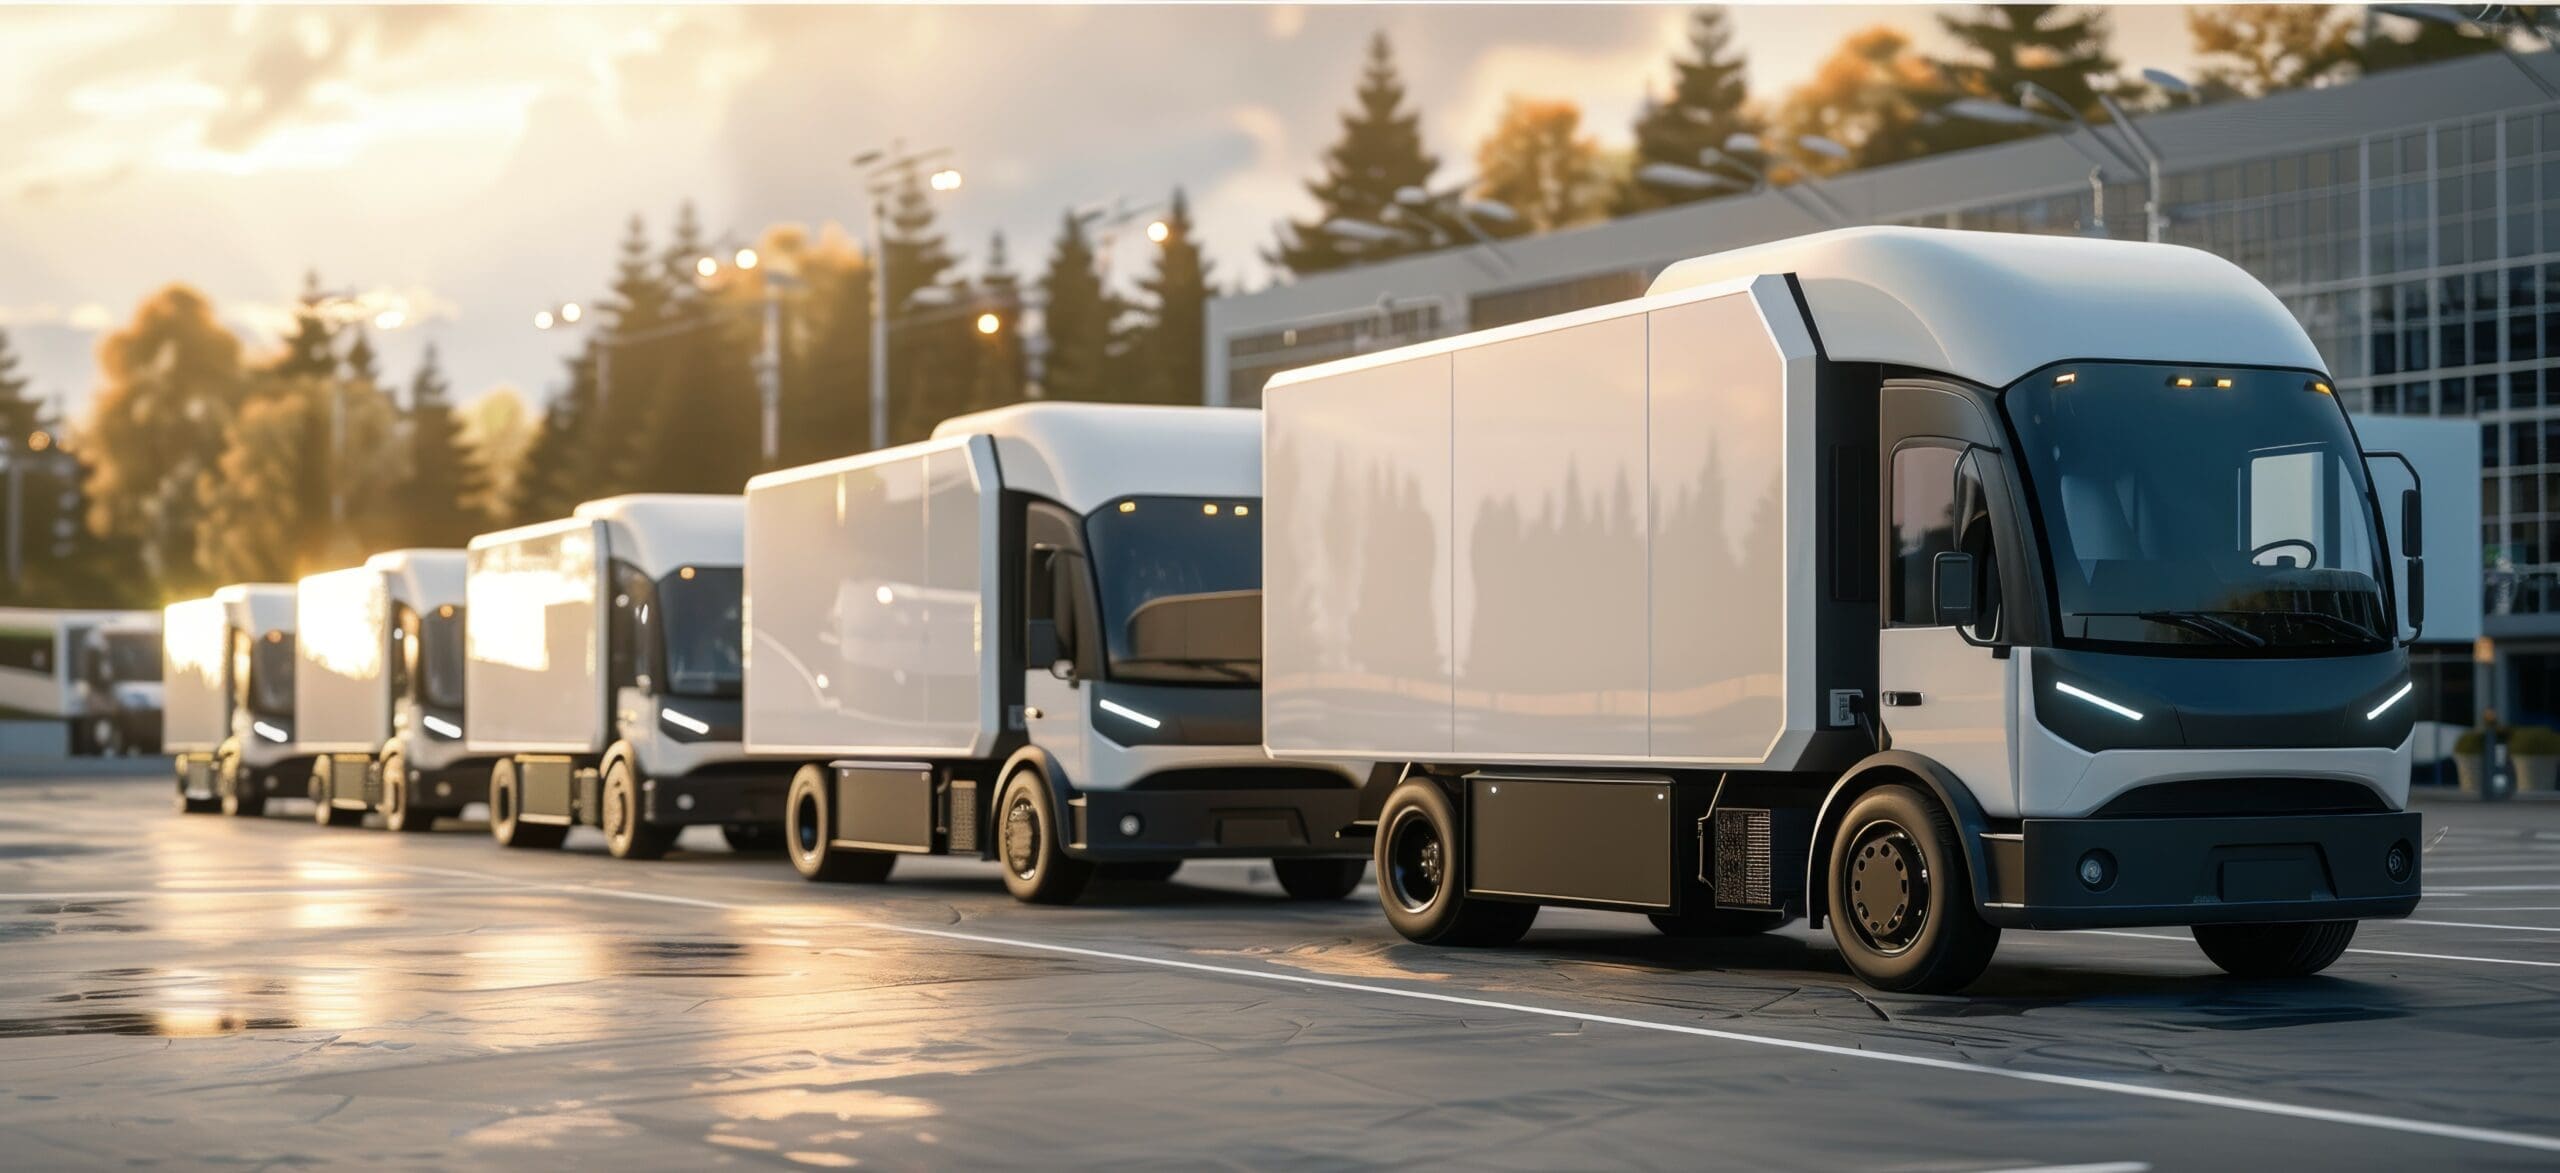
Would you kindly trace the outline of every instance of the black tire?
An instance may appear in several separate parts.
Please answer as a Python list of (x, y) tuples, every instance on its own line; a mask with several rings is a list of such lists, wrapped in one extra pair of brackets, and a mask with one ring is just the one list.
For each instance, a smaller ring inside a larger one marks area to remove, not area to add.
[(1825, 869), (1831, 932), (1852, 972), (1872, 987), (1893, 992), (1952, 993), (1972, 983), (1986, 970), (1999, 942), (2000, 930), (1983, 919), (1975, 905), (1965, 858), (1951, 817), (1931, 798), (1909, 786), (1885, 785), (1859, 796), (1839, 823)]
[(1163, 882), (1172, 879), (1180, 870), (1184, 861), (1176, 859), (1116, 862), (1096, 864), (1096, 878), (1110, 881), (1129, 882)]
[(395, 832), (414, 833), (430, 831), (441, 812), (434, 809), (423, 809), (414, 805), (415, 787), (408, 774), (404, 757), (397, 750), (386, 750), (377, 762), (381, 780), (381, 812), (384, 828)]
[(181, 814), (210, 814), (220, 809), (219, 795), (198, 798), (190, 795), (187, 790), (188, 773), (186, 760), (182, 758), (175, 763), (175, 791), (174, 810)]
[(558, 848), (566, 838), (568, 826), (526, 822), (521, 817), (522, 809), (517, 767), (512, 760), (501, 760), (493, 767), (489, 803), (490, 808), (489, 827), (493, 838), (502, 847), (528, 849)]
[(609, 853), (618, 859), (649, 860), (663, 858), (681, 832), (681, 827), (665, 827), (650, 823), (644, 817), (639, 795), (640, 783), (636, 770), (629, 760), (617, 758), (606, 768), (602, 790), (601, 826), (607, 836)]
[(1517, 942), (1535, 922), (1539, 905), (1468, 897), (1464, 890), (1464, 866), (1456, 807), (1437, 782), (1426, 776), (1413, 775), (1398, 784), (1382, 809), (1374, 854), (1381, 905), (1390, 924), (1408, 939), (1421, 943), (1458, 946), (1500, 946)]
[(217, 788), (221, 812), (230, 817), (252, 818), (264, 815), (266, 800), (263, 776), (243, 766), (235, 753), (221, 757), (217, 769)]
[(1272, 860), (1277, 882), (1292, 900), (1313, 902), (1341, 900), (1355, 891), (1370, 864), (1368, 859), (1293, 858)]
[(2297, 978), (2317, 974), (2336, 961), (2350, 945), (2358, 923), (2353, 920), (2293, 923), (2200, 925), (2192, 926), (2193, 937), (2207, 957), (2232, 976), (2247, 978)]
[(835, 845), (830, 771), (820, 764), (803, 765), (795, 774), (789, 791), (782, 840), (796, 870), (809, 881), (877, 884), (887, 880), (899, 857), (894, 853), (859, 850)]
[(1006, 783), (993, 810), (1005, 885), (1019, 901), (1035, 904), (1063, 905), (1075, 902), (1091, 879), (1095, 867), (1089, 862), (1071, 857), (1064, 851), (1064, 832), (1048, 784), (1035, 770), (1018, 769)]
[(1662, 934), (1676, 938), (1691, 939), (1729, 938), (1755, 935), (1775, 930), (1786, 923), (1788, 916), (1782, 911), (1742, 910), (1707, 908), (1676, 914), (1650, 914), (1649, 919)]
[(762, 823), (724, 824), (721, 828), (723, 839), (735, 854), (771, 854), (779, 851), (784, 840), (779, 825)]
[(334, 802), (337, 790), (334, 759), (323, 755), (313, 763), (309, 785), (310, 793), (314, 806), (313, 818), (318, 825), (326, 827), (345, 827), (361, 825), (364, 811), (337, 807)]

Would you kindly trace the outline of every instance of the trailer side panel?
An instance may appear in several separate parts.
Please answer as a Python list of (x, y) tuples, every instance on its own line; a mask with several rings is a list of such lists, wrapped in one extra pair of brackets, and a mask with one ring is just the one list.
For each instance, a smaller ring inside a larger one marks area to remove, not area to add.
[(607, 743), (603, 590), (606, 559), (602, 522), (577, 522), (537, 527), (476, 539), (469, 553), (465, 681), (470, 713), (466, 744), (478, 753), (600, 753)]
[(306, 577), (298, 583), (296, 620), (298, 665), (295, 676), (296, 743), (317, 753), (373, 753), (390, 736), (390, 699), (388, 687), (390, 606), (384, 574), (367, 566)]
[(163, 747), (170, 752), (211, 752), (230, 734), (225, 672), (227, 609), (219, 599), (205, 598), (170, 604), (163, 612)]

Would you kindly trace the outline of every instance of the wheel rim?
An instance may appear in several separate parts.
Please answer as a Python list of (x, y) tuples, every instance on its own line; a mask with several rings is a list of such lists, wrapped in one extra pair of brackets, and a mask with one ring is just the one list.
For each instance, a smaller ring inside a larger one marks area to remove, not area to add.
[(818, 823), (817, 800), (815, 794), (803, 793), (794, 805), (792, 823), (793, 840), (797, 850), (805, 857), (814, 857), (821, 846)]
[(512, 827), (514, 818), (512, 784), (501, 784), (493, 787), (491, 797), (492, 821), (497, 827), (504, 828)]
[(1018, 794), (1007, 807), (1005, 826), (1005, 849), (1007, 866), (1018, 878), (1029, 880), (1036, 876), (1041, 846), (1041, 831), (1037, 809), (1028, 796)]
[(1926, 931), (1931, 894), (1927, 860), (1913, 836), (1895, 821), (1879, 821), (1862, 828), (1853, 841), (1843, 870), (1843, 897), (1848, 906), (1845, 918), (1862, 944), (1880, 955), (1895, 956), (1912, 948)]
[(1387, 891), (1405, 911), (1420, 913), (1436, 902), (1444, 889), (1449, 855), (1436, 826), (1420, 810), (1408, 809), (1400, 813), (1389, 833), (1386, 868)]
[(406, 788), (405, 776), (385, 770), (382, 789), (382, 809), (387, 820), (398, 820), (405, 814), (406, 800)]
[(632, 824), (628, 788), (618, 780), (608, 785), (605, 803), (605, 829), (609, 837), (617, 844), (628, 843)]

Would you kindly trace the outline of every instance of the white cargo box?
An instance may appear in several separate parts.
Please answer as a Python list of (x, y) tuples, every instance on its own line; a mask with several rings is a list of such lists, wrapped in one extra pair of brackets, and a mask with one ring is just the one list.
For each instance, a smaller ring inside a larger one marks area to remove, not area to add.
[(469, 706), (466, 743), (474, 753), (600, 753), (609, 737), (605, 631), (608, 557), (603, 521), (573, 518), (480, 535), (469, 543), (468, 558), (465, 690)]
[(1265, 396), (1265, 743), (1276, 758), (1496, 762), (1626, 762), (1786, 768), (1815, 732), (1812, 607), (1791, 602), (1817, 597), (1812, 423), (1816, 349), (1783, 277), (1757, 275), (1283, 374)]
[(210, 752), (229, 734), (230, 709), (225, 670), (227, 621), (225, 604), (217, 598), (207, 597), (167, 605), (163, 613), (163, 747), (170, 752)]
[(391, 715), (389, 686), (391, 600), (384, 574), (368, 565), (304, 577), (297, 585), (297, 667), (295, 679), (295, 739), (300, 748), (317, 753), (373, 753), (389, 735)]
[(935, 440), (756, 477), (746, 486), (746, 579), (748, 594), (744, 687), (744, 746), (755, 754), (981, 756), (991, 751), (1001, 723), (996, 623), (1000, 598), (999, 483), (993, 438), (975, 435)]
[(88, 630), (116, 613), (27, 608), (0, 608), (0, 719), (68, 718), (79, 713), (76, 653)]

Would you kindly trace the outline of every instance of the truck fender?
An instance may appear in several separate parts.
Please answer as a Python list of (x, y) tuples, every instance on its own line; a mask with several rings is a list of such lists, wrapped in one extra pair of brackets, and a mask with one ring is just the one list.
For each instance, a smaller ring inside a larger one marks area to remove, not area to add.
[[(1034, 771), (1051, 790), (1054, 808), (1063, 818), (1070, 809), (1076, 792), (1054, 757), (1047, 750), (1035, 745), (1026, 745), (1006, 759), (996, 777), (996, 784), (1000, 789), (1018, 769), (1026, 767)], [(991, 805), (998, 795), (989, 794), (988, 800)]]
[(1374, 825), (1382, 813), (1384, 805), (1393, 791), (1415, 767), (1409, 763), (1380, 761), (1373, 763), (1370, 770), (1359, 786), (1360, 795), (1358, 815), (1361, 822)]
[(1804, 890), (1808, 926), (1822, 927), (1827, 913), (1827, 870), (1832, 841), (1838, 825), (1857, 794), (1894, 781), (1915, 780), (1930, 792), (1955, 821), (1977, 907), (1990, 901), (1989, 872), (1982, 836), (1989, 825), (1978, 804), (1956, 774), (1932, 759), (1906, 750), (1884, 750), (1863, 759), (1835, 782), (1818, 810), (1808, 851)]

